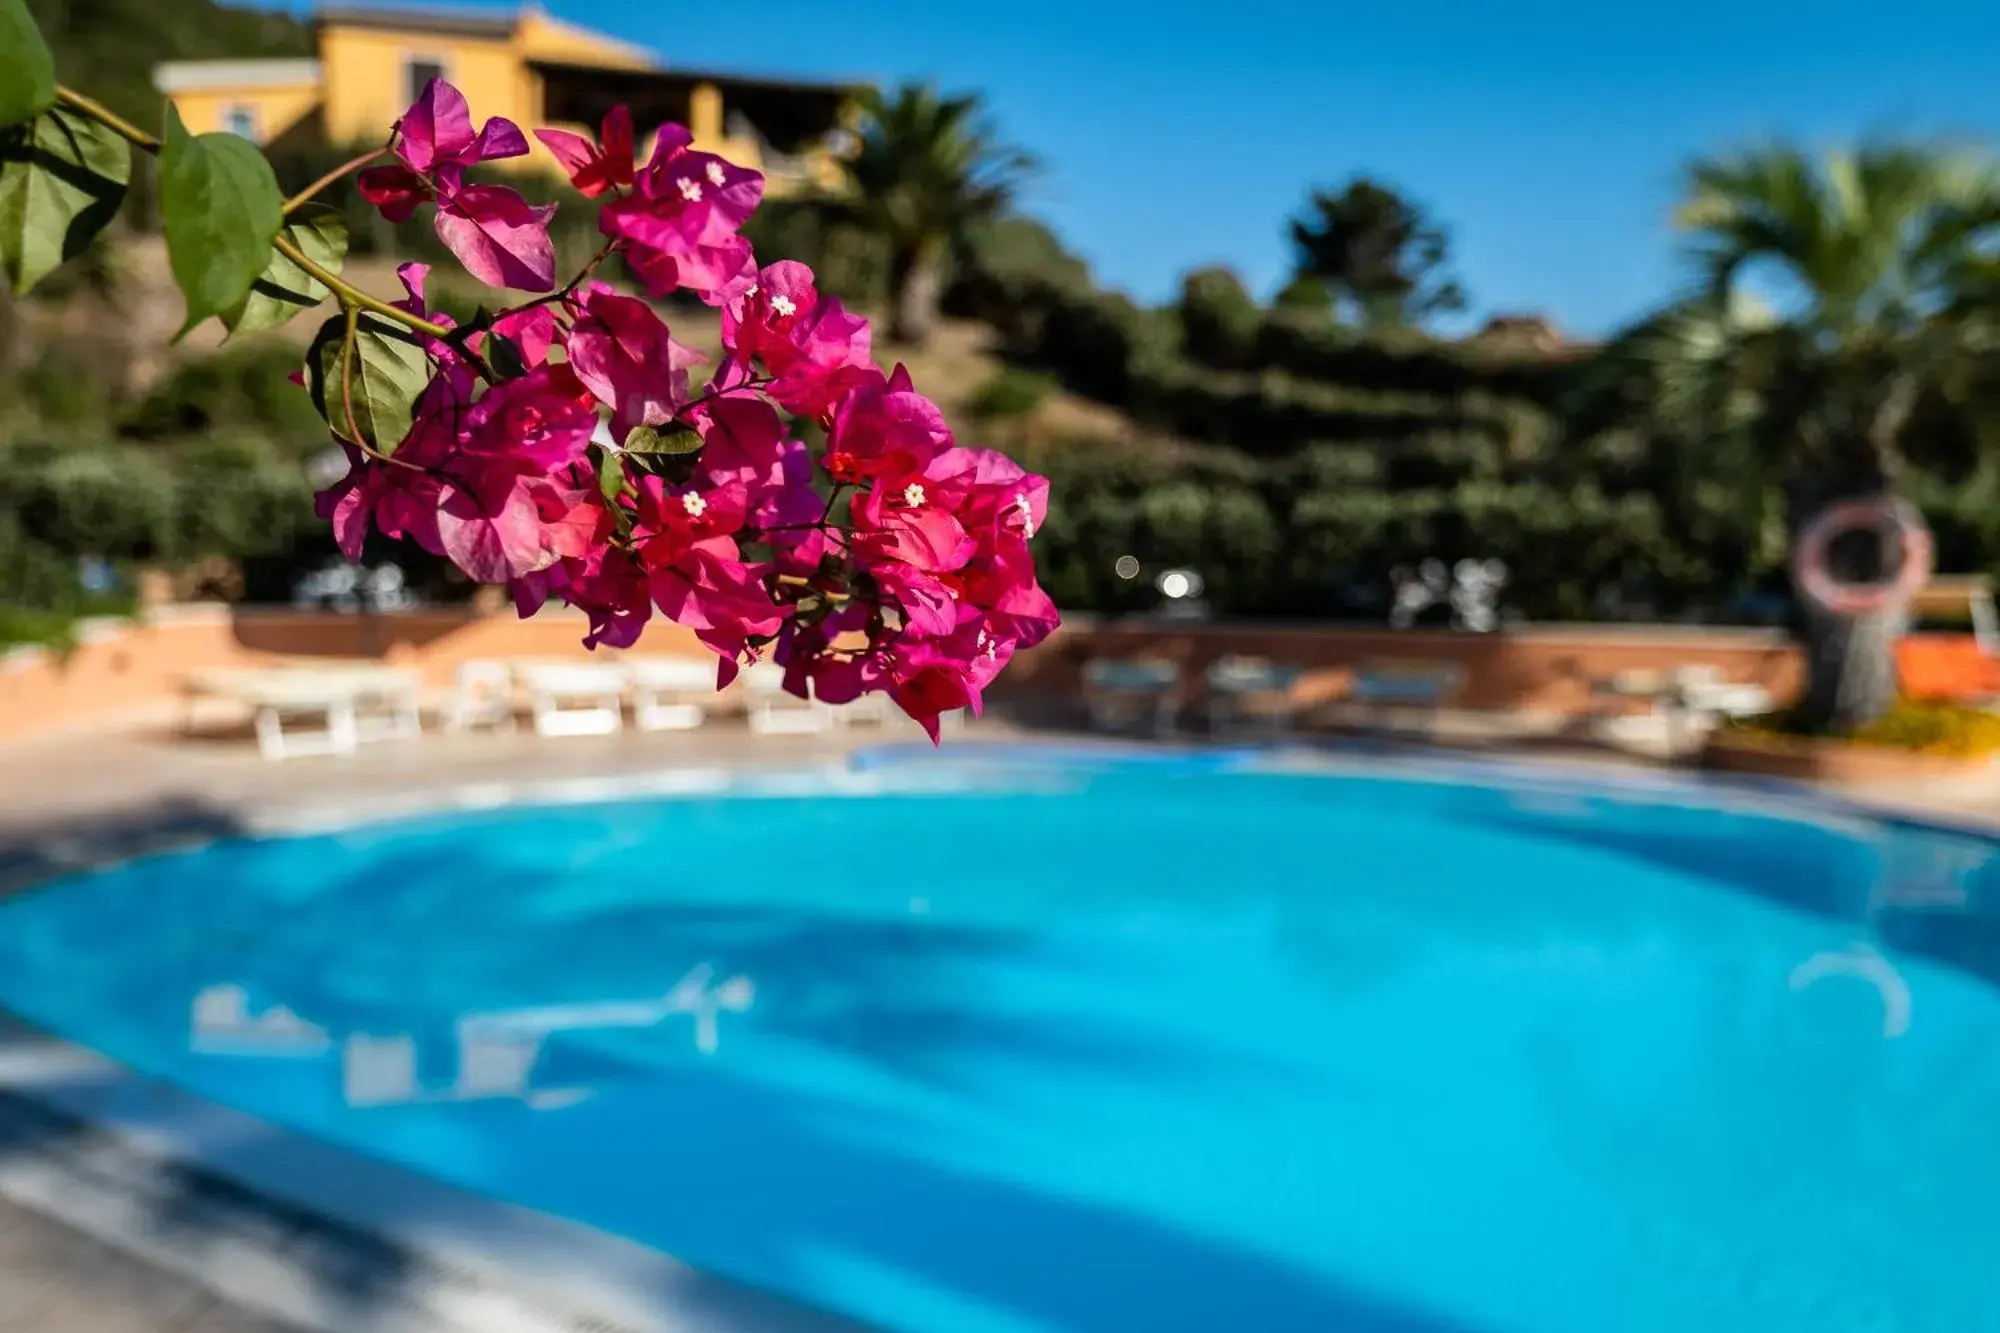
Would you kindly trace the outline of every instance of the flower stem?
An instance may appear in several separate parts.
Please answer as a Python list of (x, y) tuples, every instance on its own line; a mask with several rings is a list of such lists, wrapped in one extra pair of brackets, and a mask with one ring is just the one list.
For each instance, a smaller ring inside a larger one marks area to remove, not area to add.
[(375, 149), (347, 161), (326, 174), (284, 202), (283, 212), (288, 216), (294, 212), (324, 189), (348, 174), (371, 163), (385, 154), (387, 149)]
[(273, 242), (274, 249), (333, 292), (343, 306), (365, 310), (400, 323), (415, 332), (436, 338), (443, 338), (452, 331), (445, 327), (425, 320), (358, 289), (306, 256), (289, 238), (279, 235)]
[[(309, 258), (282, 234), (273, 239), (273, 248), (334, 293), (344, 309), (362, 309), (401, 324), (419, 334), (443, 339), (451, 330), (421, 318), (361, 291)], [(163, 146), (160, 140), (129, 123), (91, 98), (59, 85), (57, 102), (107, 127), (141, 150), (158, 155)], [(316, 184), (284, 206), (288, 210), (337, 177), (366, 159), (357, 159)], [(477, 355), (467, 352), (467, 357), (489, 382), (496, 378)]]
[(350, 439), (363, 448), (370, 448), (358, 427), (354, 412), (352, 390), (352, 375), (359, 309), (352, 304), (344, 306), (345, 328), (339, 362), (341, 398)]

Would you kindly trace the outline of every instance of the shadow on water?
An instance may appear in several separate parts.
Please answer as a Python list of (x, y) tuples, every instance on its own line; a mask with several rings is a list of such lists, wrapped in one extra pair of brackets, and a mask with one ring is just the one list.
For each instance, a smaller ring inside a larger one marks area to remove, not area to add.
[[(222, 849), (197, 866), (148, 868), (144, 896), (113, 880), (81, 881), (7, 925), (14, 938), (0, 938), (0, 966), (14, 958), (15, 981), (0, 975), (0, 1000), (24, 984), (22, 968), (61, 965), (64, 986), (90, 996), (91, 1011), (106, 1015), (181, 1013), (201, 989), (221, 983), (243, 988), (258, 1009), (274, 1005), (374, 1036), (408, 1032), (427, 1052), (448, 1048), (467, 1013), (658, 1000), (698, 964), (754, 982), (758, 1033), (943, 1089), (966, 1091), (974, 1071), (1000, 1062), (1027, 1079), (1061, 1069), (1172, 1085), (1202, 1075), (1280, 1079), (1284, 1072), (1222, 1047), (1181, 1050), (1162, 1027), (1089, 1012), (1014, 1012), (993, 1001), (993, 980), (1046, 974), (1059, 983), (1098, 973), (1089, 960), (1044, 958), (1027, 929), (814, 907), (802, 891), (738, 889), (733, 903), (702, 902), (648, 886), (643, 874), (612, 883), (527, 869), (467, 839), (445, 859), (427, 846), (370, 855), (355, 871), (314, 880), (310, 892), (286, 894), (255, 843)], [(660, 1041), (641, 1032), (556, 1033), (547, 1057), (596, 1083), (623, 1076), (657, 1077)]]
[[(187, 1051), (188, 998), (220, 980), (357, 1030), (414, 1032), (423, 1047), (443, 1046), (467, 1008), (600, 1002), (658, 995), (695, 959), (756, 978), (759, 1040), (779, 1039), (875, 1069), (933, 1093), (1003, 1098), (994, 1063), (1028, 1085), (1064, 1071), (1150, 1083), (1156, 1096), (1207, 1078), (1240, 1078), (1208, 1047), (1181, 1051), (1157, 1030), (1107, 1015), (1009, 1016), (983, 987), (995, 968), (1061, 970), (1075, 962), (1034, 955), (1022, 930), (817, 909), (778, 890), (741, 892), (742, 902), (666, 903), (616, 882), (588, 910), (554, 910), (553, 899), (591, 893), (588, 881), (523, 869), (475, 844), (442, 866), (429, 848), (381, 848), (354, 871), (292, 895), (264, 881), (268, 867), (255, 843), (148, 879), (146, 895), (114, 876), (87, 879), (9, 919), (0, 955), (60, 972), (63, 988), (113, 1020), (105, 1045), (149, 1072), (209, 1092), (255, 1115), (269, 1085), (245, 1074), (211, 1084)], [(1228, 1327), (1353, 1333), (1466, 1333), (1288, 1260), (1143, 1213), (927, 1156), (920, 1136), (899, 1134), (900, 1098), (879, 1114), (819, 1088), (808, 1094), (730, 1072), (629, 1033), (559, 1033), (547, 1054), (553, 1073), (648, 1087), (652, 1119), (643, 1123), (589, 1100), (571, 1109), (425, 1106), (411, 1112), (478, 1144), (476, 1173), (452, 1182), (625, 1236), (752, 1286), (944, 1328), (871, 1281), (1077, 1333), (1207, 1333)], [(388, 1307), (412, 1273), (407, 1255), (355, 1232), (344, 1264), (352, 1324)], [(439, 1168), (336, 1098), (313, 1116), (291, 1103), (285, 1122), (414, 1169)], [(157, 1193), (155, 1225), (200, 1217), (228, 1185), (196, 1172)], [(55, 974), (0, 977), (0, 998), (46, 999)], [(449, 1235), (462, 1218), (426, 1216), (416, 1199), (399, 1223)], [(413, 966), (412, 942), (451, 938)], [(532, 1255), (511, 1256), (518, 1271), (537, 1275)]]
[[(547, 1150), (495, 1152), (497, 1175), (479, 1190), (631, 1238), (721, 1275), (721, 1280), (678, 1272), (652, 1289), (660, 1306), (722, 1333), (795, 1329), (832, 1333), (848, 1321), (793, 1313), (757, 1294), (758, 1287), (812, 1302), (832, 1261), (973, 1307), (1076, 1333), (1203, 1333), (1232, 1328), (1315, 1333), (1471, 1333), (1466, 1325), (1399, 1306), (1275, 1258), (1125, 1211), (944, 1166), (841, 1134), (855, 1110), (840, 1101), (780, 1092), (749, 1081), (706, 1075), (689, 1081), (681, 1114), (650, 1139), (573, 1144), (576, 1160), (553, 1160)], [(148, 1160), (141, 1206), (124, 1214), (152, 1236), (212, 1246), (219, 1231), (309, 1264), (336, 1327), (361, 1330), (406, 1319), (412, 1290), (436, 1279), (436, 1266), (400, 1245), (238, 1186), (219, 1173)], [(36, 1098), (0, 1092), (0, 1169), (17, 1157), (103, 1153), (114, 1139)], [(481, 1231), (456, 1202), (394, 1192), (393, 1225), (435, 1237)], [(561, 1280), (547, 1254), (487, 1252), (532, 1282)], [(916, 1333), (948, 1327), (924, 1315), (896, 1317), (892, 1299), (882, 1327)], [(232, 1143), (230, 1156), (267, 1158), (286, 1149), (273, 1143)], [(616, 1189), (601, 1189), (601, 1172), (615, 1167)], [(703, 1130), (736, 1148), (698, 1141)]]
[(1588, 848), (1710, 881), (1788, 908), (1855, 925), (1895, 950), (1932, 958), (2000, 986), (2000, 842), (1973, 834), (1895, 821), (1845, 818), (1836, 825), (1690, 806), (1641, 804), (1590, 796), (1556, 809), (1539, 809), (1502, 790), (1478, 790), (1456, 798), (1454, 814), (1471, 823), (1513, 836)]
[(51, 823), (17, 824), (0, 830), (0, 900), (56, 877), (158, 851), (239, 835), (247, 830), (237, 815), (196, 798), (172, 797), (139, 809), (78, 816)]
[(855, 1112), (839, 1104), (715, 1076), (689, 1092), (690, 1119), (728, 1128), (728, 1140), (754, 1146), (754, 1158), (663, 1143), (652, 1159), (629, 1164), (638, 1187), (592, 1203), (591, 1222), (785, 1286), (808, 1285), (830, 1259), (903, 1278), (1043, 1327), (1089, 1333), (1204, 1333), (1225, 1329), (1298, 1330), (1302, 1333), (1466, 1333), (1466, 1325), (1380, 1299), (1281, 1259), (1117, 1208), (968, 1172), (839, 1132)]

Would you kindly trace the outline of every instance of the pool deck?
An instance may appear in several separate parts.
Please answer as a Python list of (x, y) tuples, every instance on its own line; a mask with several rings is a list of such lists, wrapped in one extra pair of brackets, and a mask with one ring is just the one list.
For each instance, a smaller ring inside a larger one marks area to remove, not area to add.
[(110, 1248), (73, 1228), (0, 1198), (0, 1328), (28, 1333), (273, 1333), (297, 1333), (290, 1326), (252, 1314), (197, 1283)]
[[(0, 1329), (10, 1333), (309, 1333), (320, 1328), (346, 1333), (501, 1333), (529, 1329), (620, 1333), (631, 1325), (595, 1309), (529, 1309), (458, 1273), (422, 1267), (353, 1231), (133, 1152), (47, 1105), (36, 1093), (57, 1043), (0, 1016)], [(784, 768), (838, 760), (859, 746), (922, 740), (914, 729), (845, 728), (819, 736), (753, 737), (738, 724), (694, 731), (548, 740), (526, 734), (437, 736), (367, 747), (353, 756), (266, 762), (242, 741), (191, 742), (144, 732), (74, 732), (0, 746), (0, 896), (62, 871), (102, 864), (155, 848), (344, 814), (364, 818), (437, 802), (440, 792), (494, 802), (566, 785), (575, 791), (615, 790), (618, 781), (686, 769)], [(1858, 792), (1847, 798), (1886, 811), (2000, 829), (2000, 783), (1950, 793)], [(1570, 766), (1582, 758), (1642, 777), (1659, 764), (1476, 731), (1454, 739), (1481, 758)], [(700, 1310), (659, 1327), (703, 1333), (752, 1325)], [(753, 1321), (757, 1328), (846, 1328), (815, 1316), (796, 1323), (782, 1313)], [(1022, 730), (989, 720), (963, 734), (981, 741), (1019, 739)], [(1342, 765), (1377, 763), (1364, 751), (1345, 750)]]

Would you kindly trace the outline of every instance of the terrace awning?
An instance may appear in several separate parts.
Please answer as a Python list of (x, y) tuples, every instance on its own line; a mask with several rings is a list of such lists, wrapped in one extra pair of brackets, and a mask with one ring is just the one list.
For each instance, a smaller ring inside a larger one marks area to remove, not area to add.
[(537, 60), (528, 65), (543, 81), (543, 113), (549, 120), (595, 126), (614, 104), (630, 105), (641, 138), (666, 122), (691, 124), (695, 90), (705, 84), (720, 92), (726, 117), (748, 119), (764, 142), (780, 152), (795, 153), (812, 146), (839, 127), (842, 108), (863, 86), (856, 84), (758, 77), (687, 69), (637, 70)]

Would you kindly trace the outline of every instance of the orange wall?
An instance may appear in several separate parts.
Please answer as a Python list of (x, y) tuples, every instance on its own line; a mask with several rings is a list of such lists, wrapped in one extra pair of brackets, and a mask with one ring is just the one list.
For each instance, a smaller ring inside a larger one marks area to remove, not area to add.
[(334, 145), (380, 141), (409, 104), (407, 65), (410, 60), (434, 60), (444, 65), (444, 77), (465, 95), (476, 123), (501, 115), (524, 127), (533, 124), (537, 110), (532, 80), (511, 40), (405, 33), (328, 25), (320, 34), (319, 46), (326, 100), (326, 134)]
[(594, 63), (613, 68), (645, 68), (652, 62), (641, 49), (539, 16), (525, 18), (512, 37), (477, 37), (326, 24), (319, 33), (319, 50), (326, 93), (326, 133), (336, 145), (379, 140), (410, 102), (406, 65), (412, 60), (436, 61), (444, 66), (444, 77), (465, 95), (476, 124), (495, 116), (505, 117), (526, 131), (542, 123), (540, 79), (526, 67), (532, 57)]
[[(1775, 633), (1746, 630), (1687, 630), (1662, 627), (1554, 627), (1483, 636), (1424, 630), (1402, 632), (1348, 627), (1164, 626), (1156, 622), (1095, 623), (1078, 618), (1041, 647), (1016, 659), (994, 691), (998, 699), (1066, 700), (1078, 697), (1082, 664), (1094, 656), (1166, 656), (1182, 662), (1192, 680), (1218, 655), (1250, 653), (1305, 667), (1334, 693), (1352, 666), (1373, 659), (1427, 659), (1462, 663), (1467, 671), (1460, 707), (1576, 713), (1589, 707), (1589, 680), (1615, 672), (1699, 663), (1716, 664), (1731, 679), (1762, 684), (1784, 699), (1799, 685), (1800, 663), (1796, 649)], [(200, 668), (271, 663), (289, 656), (376, 659), (417, 668), (433, 686), (447, 686), (458, 664), (474, 658), (582, 658), (583, 617), (554, 607), (529, 621), (453, 608), (379, 617), (202, 606), (162, 608), (143, 623), (109, 629), (62, 661), (41, 653), (0, 659), (0, 741), (47, 729), (107, 722), (154, 713), (177, 698), (186, 674)], [(680, 627), (656, 621), (642, 642), (643, 654), (702, 656), (706, 652)]]
[[(62, 659), (41, 652), (0, 656), (0, 742), (45, 730), (148, 717), (179, 698), (188, 673), (205, 668), (271, 665), (296, 657), (361, 659), (415, 667), (432, 686), (447, 686), (459, 664), (475, 658), (527, 659), (586, 658), (583, 617), (554, 608), (526, 622), (509, 614), (484, 616), (456, 608), (377, 617), (285, 610), (235, 611), (222, 606), (164, 607), (140, 623), (109, 627)], [(643, 644), (647, 655), (706, 655), (692, 635), (667, 622), (652, 626)], [(610, 660), (617, 655), (607, 649), (589, 660)]]
[(236, 105), (253, 107), (257, 117), (257, 142), (268, 143), (286, 132), (319, 106), (322, 94), (318, 86), (289, 85), (280, 87), (246, 87), (231, 89), (205, 89), (175, 93), (172, 100), (189, 132), (199, 134), (226, 130), (225, 112)]

